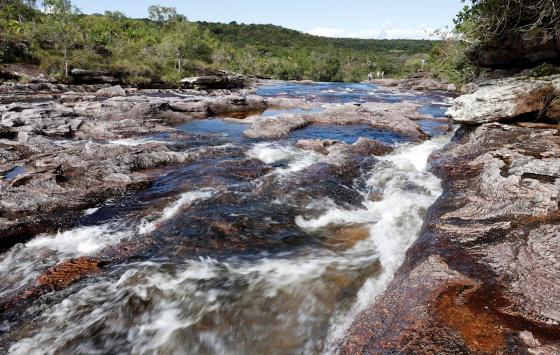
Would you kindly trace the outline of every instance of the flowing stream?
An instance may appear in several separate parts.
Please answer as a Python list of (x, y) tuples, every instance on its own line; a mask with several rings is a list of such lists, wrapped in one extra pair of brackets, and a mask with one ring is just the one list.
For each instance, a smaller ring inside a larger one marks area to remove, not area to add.
[[(246, 125), (215, 118), (193, 121), (178, 127), (192, 138), (179, 144), (165, 134), (118, 142), (134, 146), (152, 141), (165, 141), (178, 150), (196, 152), (210, 147), (221, 153), (160, 172), (155, 182), (144, 190), (86, 211), (75, 228), (52, 235), (40, 235), (24, 244), (18, 244), (0, 255), (0, 294), (6, 294), (34, 280), (46, 269), (65, 259), (90, 255), (124, 240), (150, 244), (143, 253), (110, 266), (64, 290), (40, 297), (19, 317), (20, 322), (6, 319), (0, 326), (2, 340), (9, 354), (294, 354), (331, 353), (356, 315), (384, 290), (419, 232), (427, 209), (441, 194), (440, 181), (427, 170), (428, 155), (448, 142), (450, 136), (441, 133), (431, 121), (422, 122), (422, 127), (435, 137), (417, 144), (397, 134), (364, 126), (312, 126), (293, 132), (288, 138), (262, 141), (244, 138), (242, 133)], [(447, 98), (442, 94), (390, 94), (366, 84), (303, 84), (279, 83), (259, 89), (260, 95), (303, 98), (310, 101), (336, 103), (379, 101), (397, 104), (404, 99), (421, 102), (424, 113), (441, 115)], [(382, 157), (366, 157), (358, 163), (358, 174), (347, 179), (329, 173), (327, 157), (317, 153), (298, 149), (295, 145), (298, 139), (312, 138), (335, 139), (351, 144), (360, 137), (377, 139), (395, 147), (394, 152)], [(255, 179), (244, 179), (230, 172), (224, 164), (243, 162), (250, 158), (272, 165), (272, 170)]]

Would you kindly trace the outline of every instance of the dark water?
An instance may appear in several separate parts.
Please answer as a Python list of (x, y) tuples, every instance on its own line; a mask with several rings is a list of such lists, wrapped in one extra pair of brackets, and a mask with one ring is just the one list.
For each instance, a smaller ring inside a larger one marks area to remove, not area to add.
[[(19, 244), (0, 256), (0, 280), (3, 294), (34, 280), (44, 270), (62, 260), (95, 253), (129, 239), (140, 250), (135, 257), (109, 267), (65, 290), (42, 297), (15, 318), (5, 319), (0, 325), (0, 344), (4, 351), (13, 354), (292, 354), (329, 353), (357, 313), (385, 288), (421, 226), (425, 211), (441, 193), (439, 181), (425, 169), (428, 155), (449, 139), (442, 135), (421, 144), (413, 144), (397, 134), (361, 125), (348, 126), (314, 125), (296, 131), (282, 140), (251, 140), (242, 135), (246, 125), (217, 118), (193, 121), (178, 127), (184, 134), (143, 137), (122, 144), (141, 144), (150, 140), (165, 141), (172, 150), (198, 155), (191, 163), (159, 171), (153, 184), (144, 190), (104, 204), (86, 212), (76, 227), (56, 235), (41, 235), (25, 244)], [(259, 95), (287, 96), (327, 102), (355, 102), (382, 100), (398, 103), (411, 95), (426, 103), (425, 112), (438, 116), (438, 95), (413, 94), (391, 97), (366, 84), (294, 84), (289, 82), (260, 88)], [(396, 147), (394, 152), (383, 158), (361, 157), (350, 161), (301, 150), (294, 146), (298, 139), (336, 139), (353, 144), (360, 137), (374, 138)]]

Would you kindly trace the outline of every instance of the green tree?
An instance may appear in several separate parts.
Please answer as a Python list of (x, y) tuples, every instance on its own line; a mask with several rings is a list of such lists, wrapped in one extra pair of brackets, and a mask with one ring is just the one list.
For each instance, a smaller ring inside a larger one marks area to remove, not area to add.
[(479, 41), (486, 41), (496, 39), (500, 39), (509, 34), (516, 33), (529, 32), (535, 30), (541, 30), (550, 31), (553, 33), (560, 33), (560, 7), (557, 0), (511, 0), (507, 1), (499, 0), (460, 0), (464, 3), (470, 2), (470, 6), (465, 6), (455, 19), (455, 23), (458, 31), (462, 33), (468, 39)]
[(38, 28), (37, 35), (42, 42), (52, 44), (54, 50), (61, 54), (64, 62), (64, 72), (67, 77), (69, 73), (69, 61), (73, 56), (73, 52), (79, 45), (83, 44), (83, 33), (77, 23), (77, 16), (80, 12), (78, 8), (73, 5), (69, 0), (44, 0), (43, 4), (46, 15), (43, 19), (41, 26)]
[(175, 7), (166, 7), (157, 5), (153, 5), (148, 8), (149, 19), (160, 24), (166, 24), (175, 21), (186, 21), (186, 17), (182, 15), (178, 14)]

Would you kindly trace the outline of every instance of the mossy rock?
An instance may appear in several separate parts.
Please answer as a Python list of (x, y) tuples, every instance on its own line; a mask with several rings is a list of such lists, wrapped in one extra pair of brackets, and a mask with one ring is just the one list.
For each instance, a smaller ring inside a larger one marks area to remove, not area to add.
[(547, 64), (543, 64), (536, 67), (531, 70), (531, 76), (534, 77), (542, 77), (560, 74), (560, 67), (556, 66), (546, 63)]

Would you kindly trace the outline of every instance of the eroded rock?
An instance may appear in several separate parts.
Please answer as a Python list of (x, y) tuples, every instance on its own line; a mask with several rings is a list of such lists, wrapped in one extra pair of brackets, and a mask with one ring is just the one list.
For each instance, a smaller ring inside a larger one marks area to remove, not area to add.
[[(560, 90), (560, 75), (544, 78), (536, 79), (524, 77), (491, 81), (479, 87), (474, 93), (461, 96), (453, 101), (453, 106), (446, 112), (455, 123), (474, 125), (513, 119), (523, 115), (531, 115), (527, 120), (534, 121), (541, 115), (546, 118), (548, 106), (551, 98), (557, 97)], [(556, 118), (555, 110), (547, 113), (552, 119)]]
[(474, 128), (461, 128), (449, 146), (433, 155), (431, 161), (435, 173), (443, 179), (445, 192), (430, 210), (419, 239), (408, 252), (406, 260), (384, 295), (359, 316), (340, 347), (340, 353), (408, 353), (420, 348), (430, 353), (553, 353), (560, 345), (559, 298), (560, 270), (558, 261), (560, 238), (558, 224), (560, 213), (558, 201), (560, 193), (560, 139), (556, 130), (544, 129), (537, 130), (499, 124), (487, 124)]

